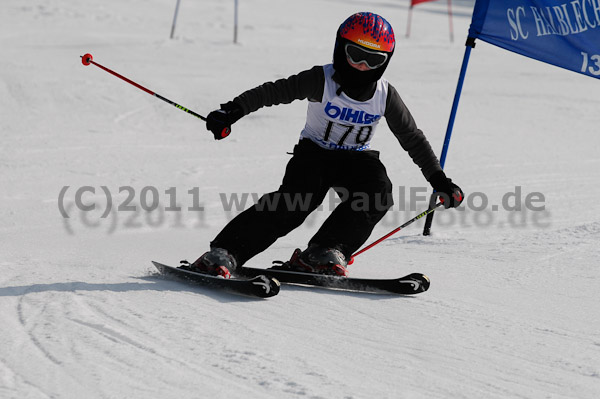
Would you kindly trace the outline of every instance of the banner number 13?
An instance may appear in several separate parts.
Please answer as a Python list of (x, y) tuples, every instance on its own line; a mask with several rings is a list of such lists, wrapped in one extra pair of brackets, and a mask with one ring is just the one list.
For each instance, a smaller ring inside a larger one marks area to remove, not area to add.
[[(581, 70), (582, 73), (588, 73), (588, 72), (592, 75), (596, 76), (600, 76), (600, 55), (589, 55), (585, 52), (581, 52), (583, 58), (583, 62)], [(591, 63), (593, 65), (588, 65)]]

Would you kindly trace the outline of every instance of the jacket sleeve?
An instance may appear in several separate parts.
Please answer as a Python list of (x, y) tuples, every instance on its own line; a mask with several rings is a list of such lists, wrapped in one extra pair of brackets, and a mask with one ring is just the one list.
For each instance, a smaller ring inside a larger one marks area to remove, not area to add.
[(259, 86), (244, 92), (232, 100), (243, 108), (244, 116), (263, 107), (281, 104), (287, 104), (297, 100), (308, 99), (311, 101), (321, 101), (323, 95), (325, 78), (322, 66), (317, 66), (286, 78), (277, 80), (273, 82), (267, 82)]
[(418, 128), (412, 116), (395, 88), (390, 84), (388, 84), (388, 94), (386, 104), (386, 110), (384, 115), (389, 127), (403, 148), (420, 168), (427, 181), (436, 172), (442, 170), (439, 161), (422, 131)]

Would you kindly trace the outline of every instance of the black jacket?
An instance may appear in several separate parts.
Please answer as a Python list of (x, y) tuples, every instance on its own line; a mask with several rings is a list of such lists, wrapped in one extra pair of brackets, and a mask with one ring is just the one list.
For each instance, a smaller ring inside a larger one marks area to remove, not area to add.
[[(246, 91), (233, 100), (236, 104), (240, 105), (245, 115), (267, 106), (290, 103), (295, 100), (307, 99), (311, 101), (320, 102), (324, 93), (325, 79), (323, 66), (316, 66), (289, 77), (272, 82), (265, 83), (255, 88)], [(388, 94), (386, 104), (386, 110), (384, 115), (390, 129), (398, 140), (402, 147), (419, 167), (427, 180), (436, 172), (442, 170), (440, 164), (423, 132), (417, 126), (412, 116), (396, 90), (392, 85), (388, 83)], [(358, 101), (365, 101), (374, 94), (375, 84), (358, 91), (345, 91), (350, 97)]]

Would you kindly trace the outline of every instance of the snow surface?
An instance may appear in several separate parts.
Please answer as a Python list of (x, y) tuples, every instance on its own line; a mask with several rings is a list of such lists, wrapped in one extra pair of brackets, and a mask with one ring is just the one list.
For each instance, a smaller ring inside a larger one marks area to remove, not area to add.
[[(92, 66), (83, 67), (78, 56), (90, 51), (98, 62), (203, 115), (248, 88), (330, 61), (336, 28), (350, 13), (367, 10), (383, 14), (395, 28), (399, 44), (386, 77), (396, 86), (437, 152), (441, 148), (464, 48), (473, 2), (454, 0), (455, 42), (449, 42), (445, 1), (423, 4), (414, 9), (411, 39), (404, 39), (409, 1), (304, 0), (300, 1), (241, 0), (239, 44), (233, 44), (233, 1), (182, 2), (174, 41), (169, 39), (175, 1), (141, 0), (119, 1), (3, 0), (0, 15), (0, 221), (0, 398), (600, 398), (599, 240), (600, 98), (599, 81), (504, 51), (482, 42), (473, 51), (446, 167), (447, 173), (470, 195), (466, 210), (440, 211), (430, 237), (421, 236), (421, 221), (359, 257), (350, 270), (354, 276), (395, 277), (417, 271), (430, 275), (431, 291), (412, 297), (350, 293), (286, 286), (276, 298), (256, 300), (162, 279), (152, 269), (150, 259), (175, 264), (181, 259), (195, 259), (236, 211), (227, 212), (222, 201), (237, 193), (263, 193), (276, 189), (305, 118), (305, 102), (259, 110), (235, 124), (231, 138), (215, 142), (202, 122)], [(426, 208), (426, 200), (409, 201), (410, 188), (428, 187), (419, 171), (382, 123), (372, 145), (379, 150), (395, 185), (397, 206), (374, 231), (373, 241)], [(267, 267), (273, 259), (287, 259), (295, 247), (303, 247), (330, 209), (329, 201), (309, 222), (251, 261), (252, 266)], [(501, 204), (503, 195), (513, 207), (518, 189), (522, 200), (531, 194), (545, 210), (511, 210)], [(112, 196), (114, 206), (125, 206), (131, 191), (136, 212), (114, 209), (102, 219), (107, 202), (103, 186)], [(83, 212), (74, 203), (78, 188), (84, 188), (83, 205), (97, 204), (96, 210)], [(154, 193), (161, 203), (152, 213), (139, 210), (151, 206)], [(405, 192), (407, 210), (401, 209), (402, 186)], [(59, 201), (71, 218), (60, 216)]]

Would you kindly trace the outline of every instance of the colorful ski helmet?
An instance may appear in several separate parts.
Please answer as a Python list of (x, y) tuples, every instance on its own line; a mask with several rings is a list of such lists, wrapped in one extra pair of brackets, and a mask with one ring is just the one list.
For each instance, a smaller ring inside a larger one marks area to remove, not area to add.
[(339, 27), (339, 36), (344, 39), (371, 50), (381, 51), (388, 53), (392, 53), (395, 46), (395, 36), (391, 25), (382, 17), (376, 14), (365, 12), (361, 12), (353, 15), (346, 19)]
[[(368, 12), (360, 12), (349, 17), (341, 24), (337, 32), (333, 63), (341, 87), (356, 88), (369, 85), (380, 79), (388, 65), (395, 48), (395, 36), (391, 25), (382, 17), (376, 14)], [(375, 67), (365, 71), (360, 71), (350, 66), (347, 60), (347, 48), (349, 44), (372, 53), (380, 53), (384, 56), (380, 62), (374, 61), (367, 64)]]

